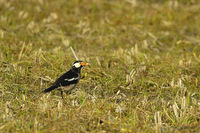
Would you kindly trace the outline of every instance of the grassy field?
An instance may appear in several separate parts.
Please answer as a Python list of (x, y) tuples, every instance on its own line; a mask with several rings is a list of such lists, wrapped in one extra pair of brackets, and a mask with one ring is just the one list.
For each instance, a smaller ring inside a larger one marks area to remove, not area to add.
[[(200, 0), (120, 0), (116, 1), (112, 0), (21, 0), (0, 0), (0, 132), (153, 132), (182, 132), (187, 133), (200, 131), (200, 13)], [(82, 78), (74, 91), (69, 95), (62, 99), (58, 90), (47, 94), (40, 93), (52, 84), (54, 80), (70, 69), (72, 64), (76, 60), (70, 48), (71, 45), (79, 59), (91, 63), (82, 69)]]

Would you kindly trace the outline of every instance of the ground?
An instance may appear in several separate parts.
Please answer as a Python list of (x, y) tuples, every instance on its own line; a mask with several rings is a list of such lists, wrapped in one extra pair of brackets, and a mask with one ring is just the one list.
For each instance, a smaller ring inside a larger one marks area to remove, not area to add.
[[(30, 1), (26, 0), (0, 0), (0, 119), (0, 132), (153, 132), (199, 132), (200, 130), (200, 55), (200, 0), (120, 0), (116, 1), (112, 0), (75, 0), (71, 1), (61, 0), (34, 0)], [(47, 94), (40, 93), (52, 84), (57, 78), (70, 69), (73, 63), (76, 59), (72, 52), (71, 48), (73, 49), (77, 57), (81, 60), (89, 62), (89, 65), (82, 69), (82, 77), (76, 89), (62, 99), (58, 90)]]

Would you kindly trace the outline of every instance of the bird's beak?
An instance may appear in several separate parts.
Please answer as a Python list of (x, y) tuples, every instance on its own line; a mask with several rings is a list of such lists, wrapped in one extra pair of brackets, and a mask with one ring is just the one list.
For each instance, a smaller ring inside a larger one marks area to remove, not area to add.
[(86, 62), (80, 62), (81, 65), (84, 66), (88, 65), (88, 63)]

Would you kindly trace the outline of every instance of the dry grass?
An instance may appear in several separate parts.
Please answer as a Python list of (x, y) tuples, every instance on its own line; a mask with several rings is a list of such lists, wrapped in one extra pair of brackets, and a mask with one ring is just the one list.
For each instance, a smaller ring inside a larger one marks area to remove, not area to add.
[[(130, 0), (111, 1), (103, 0), (86, 0), (82, 1), (78, 0), (68, 1), (61, 0), (55, 1), (35, 0), (31, 1), (23, 0), (18, 1), (12, 0), (0, 0), (0, 74), (1, 72), (0, 81), (0, 132), (119, 132), (196, 132), (200, 131), (200, 93), (199, 89), (200, 83), (200, 4), (198, 0), (184, 0), (180, 2), (176, 1)], [(82, 78), (76, 89), (69, 95), (62, 99), (59, 92), (56, 91), (42, 96), (41, 91), (48, 87), (59, 76), (70, 68), (75, 59), (70, 48), (70, 45), (74, 49), (77, 55), (81, 60), (90, 62), (90, 66), (83, 68), (82, 74)]]

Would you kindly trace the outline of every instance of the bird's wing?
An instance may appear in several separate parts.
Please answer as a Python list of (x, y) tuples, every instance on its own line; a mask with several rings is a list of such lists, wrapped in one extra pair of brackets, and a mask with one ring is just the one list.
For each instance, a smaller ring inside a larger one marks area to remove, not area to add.
[(67, 86), (71, 84), (77, 84), (80, 78), (80, 76), (76, 73), (75, 73), (71, 70), (69, 70), (69, 71), (65, 73), (55, 81), (53, 85), (62, 86)]

